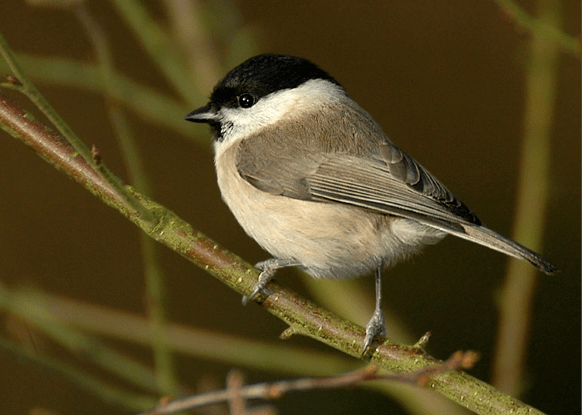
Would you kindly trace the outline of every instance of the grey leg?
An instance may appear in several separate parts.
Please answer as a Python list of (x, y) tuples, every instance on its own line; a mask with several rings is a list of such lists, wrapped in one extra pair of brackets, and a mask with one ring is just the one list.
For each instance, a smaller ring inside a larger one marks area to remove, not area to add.
[(375, 310), (370, 320), (366, 326), (366, 333), (362, 355), (365, 354), (371, 345), (374, 339), (378, 335), (386, 335), (384, 316), (381, 308), (382, 274), (382, 263), (380, 263), (377, 268), (375, 274), (376, 301)]
[(250, 296), (243, 296), (242, 301), (243, 305), (245, 305), (256, 296), (259, 292), (263, 290), (266, 285), (274, 276), (277, 270), (284, 267), (297, 266), (302, 265), (296, 261), (287, 259), (272, 258), (265, 261), (259, 262), (254, 267), (262, 271), (261, 272)]

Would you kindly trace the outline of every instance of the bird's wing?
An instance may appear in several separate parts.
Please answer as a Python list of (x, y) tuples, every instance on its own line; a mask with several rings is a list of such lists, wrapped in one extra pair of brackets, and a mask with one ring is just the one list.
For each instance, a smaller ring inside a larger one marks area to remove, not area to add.
[[(281, 128), (263, 129), (260, 134), (243, 140), (238, 148), (236, 163), (240, 175), (257, 189), (273, 194), (299, 199), (320, 202), (334, 202), (357, 206), (377, 212), (411, 218), (429, 225), (457, 227), (457, 223), (481, 225), (479, 219), (441, 183), (416, 161), (389, 141), (375, 124), (361, 123), (366, 128), (352, 129), (349, 134), (341, 137), (333, 135), (334, 131), (324, 130), (319, 122), (317, 130), (307, 131), (298, 125), (289, 125)], [(313, 135), (318, 135), (321, 140), (314, 139)]]
[[(237, 152), (237, 167), (241, 176), (259, 190), (286, 197), (323, 203), (339, 203), (356, 206), (375, 212), (408, 218), (512, 256), (527, 260), (548, 274), (554, 271), (554, 267), (534, 252), (499, 234), (486, 228), (471, 211), (431, 174), (411, 157), (390, 142), (373, 121), (366, 119), (368, 124), (335, 126), (316, 123), (317, 128), (308, 130), (298, 123), (261, 130), (261, 134), (246, 139), (241, 142)], [(338, 137), (337, 131), (349, 132)], [(338, 123), (346, 123), (345, 119), (337, 119)], [(332, 146), (329, 140), (335, 140)]]

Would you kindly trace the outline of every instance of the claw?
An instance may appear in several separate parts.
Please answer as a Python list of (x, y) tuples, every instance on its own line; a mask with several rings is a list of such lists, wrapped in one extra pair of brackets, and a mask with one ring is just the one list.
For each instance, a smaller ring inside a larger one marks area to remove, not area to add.
[(255, 268), (259, 269), (261, 272), (256, 283), (253, 288), (253, 290), (249, 296), (242, 296), (242, 304), (245, 305), (250, 301), (254, 299), (265, 287), (268, 282), (273, 278), (277, 270), (283, 267), (300, 265), (295, 261), (289, 260), (285, 260), (274, 258), (272, 258), (265, 261), (260, 262), (255, 265)]
[(376, 309), (372, 317), (366, 326), (366, 334), (365, 338), (362, 352), (362, 356), (366, 354), (373, 342), (376, 336), (386, 334), (384, 317), (383, 313), (380, 309)]
[[(242, 298), (242, 302), (243, 306), (256, 297), (260, 291), (264, 288), (264, 286), (260, 286), (259, 282), (257, 282), (254, 287), (252, 293), (248, 296), (244, 295)], [(259, 275), (259, 279), (260, 281), (260, 277)]]

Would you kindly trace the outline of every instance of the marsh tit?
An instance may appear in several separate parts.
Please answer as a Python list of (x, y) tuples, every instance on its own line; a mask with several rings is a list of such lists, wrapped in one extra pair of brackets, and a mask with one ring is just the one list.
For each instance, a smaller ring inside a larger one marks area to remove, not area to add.
[(381, 273), (384, 268), (419, 251), (423, 245), (436, 243), (449, 234), (480, 244), (508, 255), (528, 261), (545, 273), (554, 273), (555, 267), (536, 253), (484, 226), (472, 212), (428, 171), (406, 153), (394, 145), (371, 116), (356, 103), (333, 77), (308, 60), (287, 55), (263, 54), (249, 59), (230, 71), (215, 87), (207, 105), (188, 114), (186, 120), (210, 125), (213, 136), (216, 172), (222, 197), (246, 233), (274, 257), (255, 265), (261, 272), (253, 291), (242, 303), (256, 296), (280, 268), (295, 266), (316, 278), (344, 278), (375, 272), (376, 302), (374, 314), (366, 327), (363, 353), (367, 352), (376, 335), (385, 334), (384, 319), (381, 307)]

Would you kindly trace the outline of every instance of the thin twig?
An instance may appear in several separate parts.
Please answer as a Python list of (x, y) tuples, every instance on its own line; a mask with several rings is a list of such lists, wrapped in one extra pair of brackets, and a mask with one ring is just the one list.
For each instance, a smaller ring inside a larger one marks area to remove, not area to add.
[[(161, 93), (153, 88), (139, 83), (133, 79), (118, 73), (114, 73), (111, 80), (113, 87), (107, 92), (101, 78), (100, 69), (93, 63), (57, 57), (41, 57), (20, 52), (16, 55), (17, 59), (26, 70), (30, 77), (39, 83), (76, 89), (96, 94), (100, 94), (121, 104), (126, 109), (137, 115), (147, 125), (158, 125), (172, 131), (180, 133), (182, 137), (206, 148), (210, 149), (206, 126), (193, 125), (192, 123), (176, 122), (176, 114), (186, 114), (193, 108), (184, 104), (169, 95)], [(4, 62), (0, 61), (0, 68), (4, 70)]]
[(124, 187), (120, 179), (107, 169), (104, 163), (95, 164), (92, 153), (79, 138), (69, 126), (50, 105), (37, 89), (16, 60), (8, 44), (0, 32), (0, 53), (11, 69), (17, 82), (13, 80), (8, 84), (13, 86), (23, 93), (35, 104), (66, 139), (75, 150), (73, 157), (81, 156), (86, 161), (94, 166), (96, 170), (117, 192), (139, 215), (142, 215), (145, 221), (152, 222), (154, 218), (147, 209), (142, 209), (142, 207), (135, 199)]
[(318, 378), (304, 378), (252, 385), (242, 386), (238, 380), (230, 379), (225, 390), (212, 392), (163, 403), (159, 405), (152, 411), (143, 413), (138, 415), (166, 415), (211, 404), (223, 402), (230, 402), (232, 407), (233, 401), (237, 408), (244, 407), (244, 400), (253, 399), (276, 399), (290, 392), (303, 391), (319, 389), (336, 389), (350, 386), (354, 386), (366, 381), (381, 380), (386, 381), (401, 382), (423, 386), (432, 378), (450, 371), (473, 367), (479, 356), (473, 352), (457, 352), (444, 362), (436, 364), (413, 373), (403, 374), (378, 374), (378, 366), (374, 364), (369, 365), (362, 369), (330, 377)]
[(90, 151), (68, 125), (49, 104), (28, 77), (14, 56), (6, 40), (0, 32), (0, 53), (11, 70), (13, 75), (10, 79), (14, 88), (25, 94), (71, 144), (75, 149), (78, 154), (88, 161), (92, 159)]

